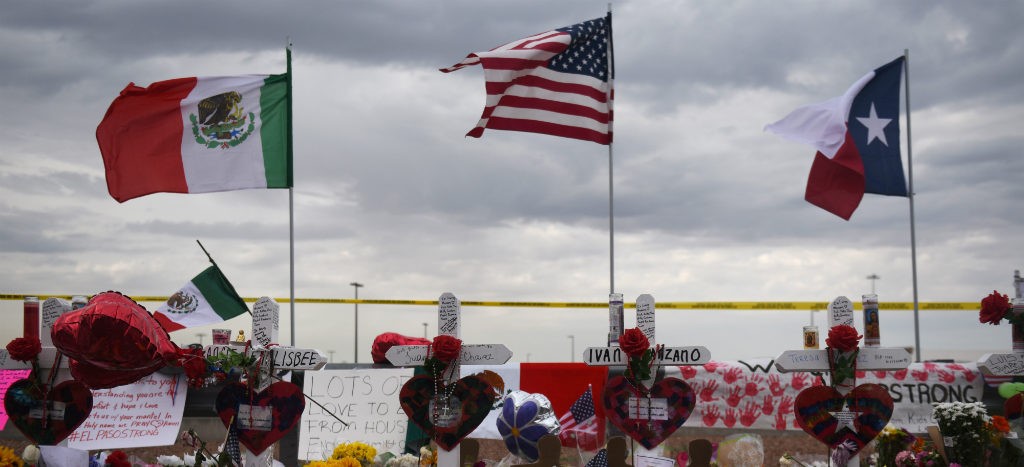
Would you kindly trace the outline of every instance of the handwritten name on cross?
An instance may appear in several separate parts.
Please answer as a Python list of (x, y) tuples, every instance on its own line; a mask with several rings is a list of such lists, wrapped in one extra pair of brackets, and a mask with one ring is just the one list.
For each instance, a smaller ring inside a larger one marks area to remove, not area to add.
[[(907, 368), (910, 363), (910, 353), (904, 348), (891, 348), (862, 346), (857, 355), (856, 366), (857, 370), (899, 370)], [(774, 360), (775, 367), (780, 373), (801, 372), (827, 372), (832, 370), (826, 349), (815, 350), (790, 350), (784, 352)], [(852, 301), (841, 295), (831, 302), (828, 309), (829, 327), (840, 325), (854, 326)], [(852, 430), (857, 413), (846, 409), (846, 403), (842, 410), (832, 413), (839, 423), (838, 429), (848, 425)], [(835, 389), (844, 396), (856, 386), (856, 374), (850, 378), (834, 384)], [(847, 466), (859, 466), (859, 456), (853, 456)]]
[[(656, 352), (654, 364), (659, 365), (702, 365), (711, 361), (711, 355), (707, 348), (702, 346), (690, 346), (686, 347), (664, 347)], [(593, 366), (625, 366), (628, 362), (628, 356), (617, 346), (609, 347), (591, 347), (584, 350), (583, 361), (587, 364)], [(636, 299), (637, 328), (641, 330), (650, 342), (652, 347), (655, 347), (655, 300), (650, 294), (643, 294)]]
[[(701, 346), (681, 347), (666, 347), (658, 349), (656, 345), (655, 314), (655, 299), (649, 294), (642, 294), (636, 300), (636, 319), (637, 327), (645, 336), (656, 351), (653, 365), (701, 365), (710, 361), (711, 355), (707, 348)], [(627, 416), (634, 420), (668, 420), (668, 400), (664, 398), (632, 398), (628, 400)], [(617, 346), (603, 348), (595, 347), (585, 349), (583, 361), (592, 366), (607, 366), (620, 365), (625, 366), (628, 362), (628, 356)], [(652, 371), (651, 378), (656, 378), (656, 374)]]
[[(454, 384), (460, 377), (460, 365), (499, 365), (505, 363), (513, 356), (506, 346), (499, 344), (462, 344), (459, 359), (451, 364), (455, 366), (446, 378), (445, 385)], [(454, 294), (446, 292), (441, 295), (438, 300), (438, 324), (439, 334), (461, 338), (461, 302)], [(427, 356), (429, 346), (419, 345), (412, 346), (392, 346), (385, 355), (389, 362), (396, 366), (422, 366)], [(461, 449), (458, 444), (451, 452), (438, 447), (438, 465), (447, 467), (460, 465)], [(434, 421), (435, 425), (440, 422)]]

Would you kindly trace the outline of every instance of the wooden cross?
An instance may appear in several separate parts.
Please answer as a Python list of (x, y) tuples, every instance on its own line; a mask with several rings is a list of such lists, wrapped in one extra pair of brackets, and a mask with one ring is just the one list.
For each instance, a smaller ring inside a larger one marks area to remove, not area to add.
[[(856, 365), (857, 370), (899, 370), (908, 367), (910, 363), (910, 353), (904, 348), (891, 348), (862, 346), (857, 356)], [(775, 368), (781, 373), (798, 372), (822, 372), (831, 371), (827, 349), (817, 349), (815, 350), (790, 350), (784, 352), (774, 360)], [(847, 297), (841, 296), (831, 302), (828, 310), (829, 328), (843, 324), (853, 326), (853, 305)], [(842, 410), (832, 413), (842, 426), (852, 426), (856, 413), (845, 409), (845, 404)], [(844, 396), (856, 386), (856, 374), (845, 381), (833, 381), (835, 389)], [(859, 466), (859, 456), (853, 456), (847, 465), (851, 467)]]
[[(252, 333), (250, 342), (232, 342), (228, 344), (214, 344), (206, 347), (205, 352), (208, 356), (222, 355), (231, 352), (243, 352), (248, 356), (254, 356), (265, 361), (260, 367), (258, 375), (253, 375), (258, 383), (254, 391), (262, 391), (272, 384), (272, 376), (276, 370), (319, 370), (327, 364), (328, 360), (319, 350), (277, 345), (279, 330), (279, 305), (272, 298), (262, 297), (253, 305), (252, 316)], [(249, 452), (244, 445), (240, 445), (244, 467), (271, 465), (273, 449), (269, 448), (258, 455)], [(238, 423), (248, 423), (249, 416), (237, 416)], [(251, 410), (250, 406), (243, 406), (238, 409), (238, 415)]]
[[(1021, 335), (1013, 335), (1012, 353), (984, 354), (978, 362), (978, 367), (985, 376), (1015, 376), (1024, 375), (1024, 343)], [(1014, 284), (1016, 298), (1012, 300), (1012, 305), (1011, 313), (1015, 315), (1024, 314), (1024, 281), (1020, 276), (1019, 271), (1015, 271)], [(1012, 334), (1019, 334), (1021, 330), (1015, 330)], [(1017, 326), (1011, 323), (1011, 327)]]
[[(711, 355), (707, 348), (702, 346), (690, 346), (686, 347), (665, 347), (656, 351), (654, 364), (661, 365), (702, 365), (711, 361)], [(592, 366), (624, 366), (628, 364), (628, 356), (616, 344), (608, 347), (591, 347), (584, 350), (583, 361)], [(649, 341), (652, 347), (655, 347), (655, 300), (650, 294), (643, 294), (636, 299), (637, 327), (642, 331)]]
[[(499, 344), (462, 344), (459, 360), (452, 362), (453, 367), (446, 378), (445, 385), (454, 384), (460, 377), (460, 365), (498, 365), (506, 363), (513, 355), (506, 346)], [(438, 299), (438, 326), (439, 334), (460, 338), (461, 330), (460, 316), (461, 312), (461, 302), (451, 293), (445, 292)], [(422, 366), (427, 356), (429, 347), (425, 345), (414, 345), (412, 346), (393, 346), (385, 354), (387, 360), (396, 366)], [(438, 447), (438, 466), (453, 467), (460, 465), (460, 446), (456, 446), (452, 451), (447, 451), (442, 448)], [(435, 398), (441, 396), (435, 393)]]

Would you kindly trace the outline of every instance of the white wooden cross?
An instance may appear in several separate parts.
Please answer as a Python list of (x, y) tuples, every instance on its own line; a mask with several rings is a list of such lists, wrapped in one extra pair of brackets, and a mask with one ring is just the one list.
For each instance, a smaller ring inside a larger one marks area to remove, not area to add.
[[(1024, 348), (1020, 348), (1018, 342), (1013, 341), (1012, 353), (986, 354), (980, 358), (977, 365), (985, 376), (1015, 376), (1024, 375)], [(1019, 271), (1015, 271), (1014, 281), (1015, 297), (1012, 302), (1011, 313), (1015, 315), (1024, 314), (1024, 281), (1021, 277)]]
[[(636, 319), (637, 327), (647, 338), (655, 353), (652, 365), (702, 365), (711, 361), (711, 355), (708, 349), (702, 346), (674, 347), (663, 347), (659, 349), (656, 345), (655, 324), (655, 299), (649, 294), (642, 294), (636, 298)], [(662, 398), (636, 397), (629, 400), (627, 414), (630, 419), (638, 420), (667, 419), (667, 399)], [(628, 357), (617, 344), (610, 347), (593, 347), (585, 349), (582, 361), (592, 366), (624, 366), (628, 364)], [(652, 371), (649, 379), (643, 383), (648, 384), (656, 379), (656, 371)]]
[[(910, 363), (910, 354), (906, 348), (896, 347), (891, 348), (862, 346), (858, 354), (856, 364), (857, 370), (899, 370), (908, 367)], [(774, 360), (775, 368), (781, 373), (800, 372), (822, 372), (831, 370), (827, 348), (817, 350), (790, 350), (784, 352)], [(831, 302), (828, 310), (829, 328), (839, 325), (854, 325), (852, 302), (847, 297), (841, 296)], [(852, 425), (857, 413), (845, 409), (833, 414), (840, 424), (839, 428)], [(856, 387), (856, 375), (844, 381), (833, 382), (836, 390), (844, 395)], [(859, 466), (859, 456), (853, 456), (847, 465), (851, 467)]]
[[(452, 363), (454, 367), (445, 381), (445, 385), (454, 384), (460, 377), (460, 365), (500, 365), (508, 361), (512, 356), (511, 351), (505, 346), (501, 344), (462, 344), (460, 358)], [(461, 330), (460, 316), (461, 312), (461, 302), (451, 293), (445, 292), (438, 299), (438, 326), (439, 334), (460, 338)], [(387, 360), (396, 366), (422, 366), (427, 356), (429, 346), (421, 345), (412, 346), (393, 346), (385, 354)], [(461, 452), (459, 444), (451, 451), (447, 451), (442, 448), (438, 447), (438, 465), (444, 467), (452, 467), (459, 466)]]
[[(327, 364), (328, 360), (319, 350), (277, 345), (279, 330), (279, 305), (272, 298), (262, 297), (253, 305), (252, 316), (252, 329), (251, 340), (245, 349), (245, 342), (234, 342), (227, 344), (217, 344), (206, 346), (205, 353), (209, 356), (223, 355), (229, 352), (243, 352), (248, 356), (265, 359), (257, 376), (258, 384), (254, 391), (261, 391), (273, 383), (272, 372), (279, 370), (319, 370)], [(244, 467), (272, 465), (273, 448), (268, 448), (258, 455), (249, 452), (242, 444), (241, 448)], [(244, 429), (252, 417), (237, 416), (237, 423)], [(255, 416), (250, 406), (239, 406), (238, 415), (244, 411)]]

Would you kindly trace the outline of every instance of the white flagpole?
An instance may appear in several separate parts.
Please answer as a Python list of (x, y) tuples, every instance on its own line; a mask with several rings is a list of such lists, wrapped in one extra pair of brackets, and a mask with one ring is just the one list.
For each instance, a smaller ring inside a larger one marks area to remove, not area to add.
[(922, 351), (920, 342), (918, 289), (917, 276), (914, 198), (913, 171), (911, 141), (911, 123), (909, 77), (909, 49), (905, 49), (904, 73), (905, 87), (905, 108), (907, 127), (908, 181), (908, 194), (910, 214), (910, 224), (912, 263), (912, 277), (914, 312), (915, 358), (915, 362), (921, 362), (921, 355)]
[(288, 37), (287, 42), (288, 106), (288, 126), (289, 126), (287, 147), (288, 157), (289, 183), (288, 194), (289, 192), (289, 244), (290, 266), (290, 345), (294, 347), (295, 345), (296, 324), (295, 319), (295, 279), (294, 228), (293, 177), (293, 162), (292, 105), (293, 98), (292, 91), (291, 43)]
[[(609, 140), (608, 149), (609, 179), (609, 215), (610, 285), (609, 294), (615, 293), (614, 256), (614, 224), (613, 181), (613, 143)], [(613, 124), (612, 117), (612, 104), (614, 73), (614, 59), (612, 47), (612, 33), (610, 21), (608, 27), (608, 51), (607, 70), (608, 86), (606, 92), (606, 100), (609, 112), (609, 118), (608, 129), (609, 135), (613, 135), (612, 128)], [(611, 2), (608, 5), (608, 17), (611, 21)], [(616, 323), (610, 323), (614, 326)]]

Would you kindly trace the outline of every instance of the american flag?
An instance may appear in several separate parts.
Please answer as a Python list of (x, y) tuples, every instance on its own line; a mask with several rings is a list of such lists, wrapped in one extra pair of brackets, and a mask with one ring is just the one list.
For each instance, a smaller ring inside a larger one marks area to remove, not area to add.
[(481, 137), (485, 128), (539, 133), (594, 142), (607, 145), (612, 141), (612, 105), (611, 93), (614, 74), (611, 52), (611, 13), (604, 17), (538, 34), (500, 46), (487, 52), (470, 53), (463, 61), (440, 71), (447, 73), (469, 66), (479, 64), (483, 67), (487, 93), (486, 106), (476, 127), (468, 132), (466, 136)]
[(586, 467), (608, 467), (607, 449), (601, 449), (586, 465)]
[(597, 420), (592, 393), (592, 389), (589, 385), (585, 392), (573, 403), (568, 411), (560, 417), (559, 422), (561, 429), (559, 436), (563, 446), (571, 446), (578, 445), (581, 449), (596, 448), (597, 430)]
[(226, 439), (224, 449), (229, 455), (236, 466), (242, 466), (240, 449), (237, 428), (233, 420), (232, 421), (228, 428), (228, 435)]

